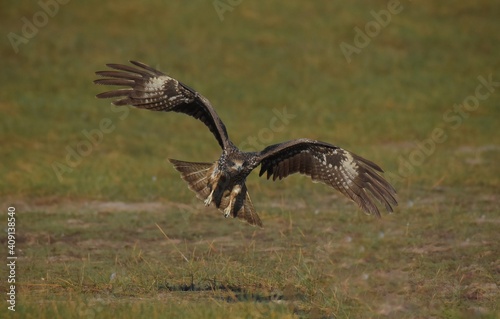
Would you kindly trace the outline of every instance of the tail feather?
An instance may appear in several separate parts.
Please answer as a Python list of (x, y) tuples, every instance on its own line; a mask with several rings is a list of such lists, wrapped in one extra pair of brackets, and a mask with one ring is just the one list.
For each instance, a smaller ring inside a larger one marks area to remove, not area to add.
[[(207, 184), (208, 177), (212, 172), (215, 167), (214, 163), (201, 163), (180, 161), (173, 159), (168, 160), (173, 164), (175, 169), (180, 172), (181, 176), (188, 184), (189, 189), (196, 193), (197, 198), (203, 200), (207, 198), (211, 191)], [(262, 227), (262, 223), (254, 208), (247, 190), (246, 185), (243, 184), (242, 190), (237, 197), (233, 207), (232, 216), (233, 218), (237, 217), (247, 222), (252, 225)], [(229, 205), (229, 192), (224, 192), (219, 200), (215, 200), (214, 202), (219, 210), (223, 212), (225, 208)]]
[(173, 159), (168, 160), (173, 164), (175, 169), (181, 173), (181, 176), (188, 184), (189, 189), (196, 193), (197, 198), (202, 200), (206, 198), (209, 194), (210, 190), (207, 186), (207, 176), (210, 174), (214, 167), (214, 163), (201, 163), (189, 162), (181, 161)]

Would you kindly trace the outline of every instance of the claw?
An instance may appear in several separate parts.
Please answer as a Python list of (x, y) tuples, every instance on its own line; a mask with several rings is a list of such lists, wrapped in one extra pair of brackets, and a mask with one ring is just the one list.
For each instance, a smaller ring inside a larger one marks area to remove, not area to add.
[(211, 204), (212, 200), (213, 190), (205, 200), (204, 202), (205, 206), (209, 206)]
[(229, 206), (224, 209), (224, 217), (227, 218), (230, 216), (231, 206), (230, 204)]
[(205, 206), (209, 206), (211, 203), (213, 199), (213, 194), (215, 190), (215, 187), (210, 187), (211, 191), (207, 198), (206, 198), (204, 202)]

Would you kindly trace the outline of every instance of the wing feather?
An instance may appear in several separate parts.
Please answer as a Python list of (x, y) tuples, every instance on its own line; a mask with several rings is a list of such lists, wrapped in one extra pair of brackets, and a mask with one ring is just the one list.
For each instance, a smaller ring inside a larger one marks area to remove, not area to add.
[(189, 115), (203, 122), (209, 129), (217, 140), (221, 148), (225, 148), (229, 142), (227, 131), (224, 125), (208, 100), (190, 87), (143, 63), (136, 61), (130, 61), (134, 66), (118, 64), (107, 64), (107, 66), (114, 70), (100, 71), (96, 72), (96, 75), (105, 77), (94, 81), (95, 84), (106, 85), (124, 86), (129, 88), (115, 90), (101, 93), (96, 96), (99, 98), (121, 98), (112, 102), (116, 106), (129, 105), (136, 107), (155, 111), (178, 112)]
[(379, 166), (372, 162), (348, 151), (330, 144), (318, 141), (306, 139), (298, 139), (279, 144), (269, 146), (257, 155), (257, 160), (261, 166), (259, 177), (266, 173), (268, 179), (272, 176), (273, 180), (285, 178), (291, 174), (298, 173), (310, 176), (313, 181), (324, 183), (338, 190), (345, 196), (353, 201), (367, 213), (381, 216), (375, 200), (382, 204), (388, 212), (393, 212), (393, 206), (397, 206), (396, 191), (379, 173), (384, 172)]

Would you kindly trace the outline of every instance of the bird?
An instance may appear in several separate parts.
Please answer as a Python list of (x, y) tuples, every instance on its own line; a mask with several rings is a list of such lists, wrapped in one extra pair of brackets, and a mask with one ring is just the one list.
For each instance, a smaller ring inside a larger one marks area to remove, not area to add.
[(259, 176), (265, 175), (267, 179), (280, 180), (297, 172), (310, 177), (313, 182), (321, 182), (335, 189), (357, 204), (365, 213), (381, 217), (377, 203), (384, 206), (388, 213), (393, 212), (393, 206), (397, 206), (396, 189), (382, 176), (383, 170), (375, 163), (340, 147), (324, 142), (307, 138), (300, 138), (268, 146), (260, 151), (245, 152), (237, 148), (229, 138), (226, 127), (207, 98), (187, 85), (148, 65), (137, 61), (129, 61), (131, 65), (108, 63), (108, 70), (95, 72), (99, 79), (93, 80), (95, 84), (123, 87), (96, 95), (97, 98), (112, 98), (112, 105), (121, 106), (129, 105), (137, 108), (156, 111), (184, 113), (200, 121), (206, 125), (217, 141), (222, 150), (219, 159), (213, 162), (190, 162), (173, 159), (168, 159), (189, 187), (206, 206), (213, 205), (222, 212), (224, 217), (238, 218), (254, 226), (263, 227), (262, 221), (256, 212), (252, 202), (245, 182), (248, 175), (260, 165)]

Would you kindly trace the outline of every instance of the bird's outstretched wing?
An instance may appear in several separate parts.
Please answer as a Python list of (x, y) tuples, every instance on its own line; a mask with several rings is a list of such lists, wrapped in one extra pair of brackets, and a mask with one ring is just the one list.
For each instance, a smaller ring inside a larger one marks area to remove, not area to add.
[(355, 202), (367, 213), (380, 216), (380, 212), (372, 199), (374, 198), (384, 205), (388, 212), (392, 212), (392, 207), (397, 205), (395, 189), (381, 176), (376, 172), (383, 172), (381, 168), (372, 162), (343, 149), (323, 142), (306, 139), (300, 139), (269, 146), (258, 154), (257, 159), (261, 163), (260, 177), (266, 172), (268, 180), (272, 175), (273, 180), (284, 178), (293, 173), (299, 173), (310, 176), (314, 182), (322, 182), (336, 189)]
[(163, 111), (167, 112), (171, 111), (184, 113), (202, 121), (208, 127), (215, 137), (222, 148), (224, 148), (228, 142), (228, 135), (225, 127), (208, 100), (190, 87), (143, 63), (135, 61), (130, 61), (134, 66), (123, 65), (119, 64), (107, 64), (108, 67), (115, 70), (101, 71), (96, 72), (96, 74), (105, 78), (95, 80), (94, 84), (123, 86), (130, 87), (123, 89), (119, 89), (98, 94), (97, 98), (120, 98), (112, 102), (115, 105), (129, 105), (140, 108), (156, 111)]

